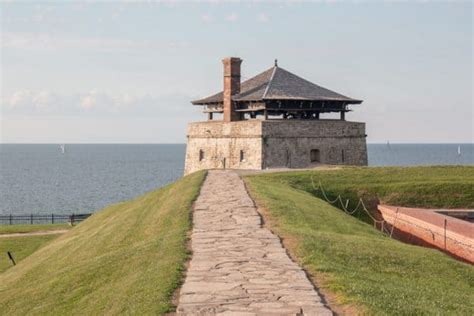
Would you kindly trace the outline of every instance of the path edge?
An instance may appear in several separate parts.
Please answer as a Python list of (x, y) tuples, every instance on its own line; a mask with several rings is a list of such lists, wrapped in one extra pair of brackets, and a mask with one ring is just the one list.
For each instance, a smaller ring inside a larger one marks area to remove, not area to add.
[(186, 241), (185, 245), (186, 253), (186, 259), (182, 266), (183, 270), (182, 269), (181, 277), (177, 286), (172, 295), (171, 299), (172, 307), (173, 311), (168, 312), (163, 315), (177, 315), (177, 310), (179, 305), (179, 301), (181, 289), (186, 279), (193, 253), (191, 240), (192, 234), (194, 227), (193, 217), (195, 209), (195, 205), (197, 200), (201, 194), (202, 187), (207, 179), (209, 173), (207, 169), (205, 172), (204, 178), (199, 188), (199, 191), (195, 198), (192, 202), (191, 208), (189, 214), (190, 227), (186, 234)]

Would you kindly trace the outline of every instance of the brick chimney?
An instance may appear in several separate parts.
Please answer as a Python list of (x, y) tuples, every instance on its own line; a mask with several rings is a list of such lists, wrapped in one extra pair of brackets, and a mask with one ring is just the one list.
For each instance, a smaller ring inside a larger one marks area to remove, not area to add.
[(240, 115), (235, 111), (231, 97), (236, 94), (240, 93), (240, 67), (242, 60), (236, 57), (227, 57), (222, 60), (224, 67), (224, 82), (223, 97), (224, 119), (225, 122), (237, 121), (240, 120)]

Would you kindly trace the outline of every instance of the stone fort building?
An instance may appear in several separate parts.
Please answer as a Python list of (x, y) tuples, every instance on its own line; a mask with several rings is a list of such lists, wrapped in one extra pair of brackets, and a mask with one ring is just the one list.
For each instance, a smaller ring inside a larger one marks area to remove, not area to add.
[[(209, 120), (202, 122), (193, 122), (188, 125), (185, 167), (185, 175), (203, 169), (227, 168), (234, 169), (301, 168), (310, 168), (322, 164), (347, 165), (367, 165), (367, 153), (365, 123), (346, 121), (345, 117), (350, 105), (362, 103), (362, 100), (353, 99), (324, 88), (299, 77), (278, 66), (276, 61), (273, 67), (241, 83), (240, 67), (242, 60), (234, 57), (224, 58), (224, 91), (199, 100), (192, 101), (192, 104), (203, 106)], [(320, 116), (333, 112), (341, 113), (339, 119), (324, 119)]]

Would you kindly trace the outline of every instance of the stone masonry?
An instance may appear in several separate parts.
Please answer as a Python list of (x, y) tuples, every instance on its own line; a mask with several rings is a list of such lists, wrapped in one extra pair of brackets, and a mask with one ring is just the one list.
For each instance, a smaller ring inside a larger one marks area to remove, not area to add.
[(365, 129), (364, 123), (335, 120), (262, 120), (255, 119), (235, 122), (212, 121), (189, 123), (188, 128), (188, 137), (185, 167), (185, 175), (203, 169), (219, 169), (223, 168), (236, 169), (255, 169), (260, 170), (270, 168), (308, 168), (323, 164), (352, 165), (367, 165), (367, 153)]
[(331, 311), (323, 304), (320, 296), (308, 279), (303, 270), (289, 258), (278, 237), (262, 226), (261, 219), (239, 176), (231, 171), (210, 171), (194, 206), (193, 227), (191, 242), (193, 253), (185, 281), (180, 291), (177, 313), (185, 315), (332, 315)]

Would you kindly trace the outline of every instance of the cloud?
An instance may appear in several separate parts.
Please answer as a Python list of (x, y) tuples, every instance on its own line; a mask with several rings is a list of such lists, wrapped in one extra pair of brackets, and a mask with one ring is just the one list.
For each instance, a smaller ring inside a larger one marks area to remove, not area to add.
[(38, 93), (33, 95), (32, 96), (32, 102), (36, 108), (40, 110), (46, 108), (48, 108), (49, 104), (55, 103), (58, 102), (57, 97), (57, 95), (48, 91), (42, 91)]
[(102, 91), (92, 90), (88, 92), (84, 92), (71, 94), (61, 94), (46, 90), (40, 91), (21, 90), (13, 92), (9, 95), (2, 95), (0, 102), (0, 108), (3, 116), (29, 116), (33, 117), (42, 116), (93, 116), (125, 116), (142, 117), (159, 116), (164, 113), (181, 115), (190, 110), (190, 101), (194, 96), (182, 94), (153, 95), (149, 94), (137, 95), (126, 93), (110, 93)]
[(97, 104), (97, 99), (95, 96), (91, 95), (88, 95), (81, 97), (79, 104), (80, 104), (80, 107), (87, 110), (92, 108), (96, 106)]
[(232, 13), (228, 15), (225, 18), (226, 21), (232, 22), (236, 22), (238, 19), (239, 18), (237, 14), (236, 13)]
[(68, 36), (64, 34), (55, 33), (29, 32), (2, 32), (0, 35), (0, 47), (8, 49), (37, 50), (42, 50), (55, 51), (59, 49), (72, 50), (91, 50), (105, 52), (110, 52), (151, 49), (180, 49), (188, 47), (188, 42), (176, 41), (163, 42), (151, 40), (139, 40), (119, 38), (95, 37), (80, 37)]
[(265, 23), (269, 21), (269, 17), (265, 14), (264, 13), (260, 13), (257, 17), (257, 21), (260, 22)]
[(7, 105), (13, 108), (21, 105), (23, 102), (29, 98), (30, 91), (18, 91), (14, 93), (7, 99), (3, 100), (2, 99), (2, 104), (9, 104)]
[(207, 23), (209, 23), (213, 21), (214, 20), (212, 16), (206, 13), (207, 14), (202, 14), (201, 16), (201, 20)]
[[(2, 0), (2, 17), (6, 23), (15, 22), (24, 22), (22, 23), (32, 22), (38, 25), (47, 20), (51, 21), (52, 18), (54, 18), (54, 14), (56, 10), (56, 6), (53, 4), (44, 3), (40, 4), (29, 3), (26, 1), (21, 1), (24, 3), (18, 3), (20, 1), (8, 0)], [(27, 9), (20, 16), (16, 12), (16, 5), (19, 5), (23, 8), (21, 9)]]

